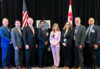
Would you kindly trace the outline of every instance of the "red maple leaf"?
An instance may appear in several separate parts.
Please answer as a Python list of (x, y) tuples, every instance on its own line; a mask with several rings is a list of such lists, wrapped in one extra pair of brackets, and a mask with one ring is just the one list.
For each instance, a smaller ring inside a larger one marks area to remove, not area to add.
[(71, 12), (69, 13), (68, 14), (69, 18), (70, 16), (69, 20), (72, 21), (72, 12)]

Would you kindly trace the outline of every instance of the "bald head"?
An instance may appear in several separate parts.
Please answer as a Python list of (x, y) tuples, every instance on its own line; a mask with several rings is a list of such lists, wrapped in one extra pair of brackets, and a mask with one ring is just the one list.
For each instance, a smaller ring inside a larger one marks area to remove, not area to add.
[(7, 18), (3, 18), (2, 21), (3, 26), (6, 26), (7, 28), (8, 24), (8, 19)]
[(95, 19), (91, 17), (90, 19), (89, 17), (88, 23), (90, 26), (93, 25), (95, 20), (93, 20)]

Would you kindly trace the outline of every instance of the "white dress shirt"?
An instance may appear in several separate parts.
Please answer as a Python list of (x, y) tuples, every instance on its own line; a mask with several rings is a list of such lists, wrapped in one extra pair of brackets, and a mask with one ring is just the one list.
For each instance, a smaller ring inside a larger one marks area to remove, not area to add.
[(92, 29), (94, 25), (93, 23), (93, 25), (88, 27), (87, 31), (86, 32), (86, 36), (89, 29), (89, 27), (90, 27), (89, 35), (90, 33), (90, 32)]

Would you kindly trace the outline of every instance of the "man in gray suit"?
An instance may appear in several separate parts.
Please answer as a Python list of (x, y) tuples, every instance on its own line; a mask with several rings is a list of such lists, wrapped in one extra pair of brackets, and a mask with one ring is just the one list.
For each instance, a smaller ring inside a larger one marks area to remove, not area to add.
[(75, 58), (75, 66), (72, 68), (76, 68), (81, 69), (83, 68), (83, 47), (85, 47), (85, 40), (86, 34), (86, 30), (85, 26), (81, 25), (80, 22), (81, 24), (81, 19), (78, 17), (76, 17), (75, 20), (76, 27), (74, 29), (74, 38), (75, 44), (74, 48)]
[[(88, 48), (87, 52), (90, 52), (90, 56), (90, 57), (87, 61), (91, 58), (93, 59), (91, 61), (92, 65), (91, 69), (95, 69), (95, 68), (97, 61), (97, 50), (100, 37), (99, 28), (99, 26), (95, 25), (94, 22), (94, 18), (89, 18), (88, 22), (89, 26), (87, 29), (86, 34), (86, 39), (85, 43), (86, 41), (86, 46), (89, 46), (89, 50)], [(88, 55), (87, 58), (89, 55), (88, 53), (86, 53), (86, 54)]]
[(15, 62), (17, 69), (23, 69), (20, 67), (23, 67), (23, 44), (22, 40), (23, 42), (22, 35), (22, 29), (20, 27), (21, 25), (19, 20), (16, 20), (15, 22), (15, 26), (11, 31), (11, 37), (12, 41), (15, 51)]

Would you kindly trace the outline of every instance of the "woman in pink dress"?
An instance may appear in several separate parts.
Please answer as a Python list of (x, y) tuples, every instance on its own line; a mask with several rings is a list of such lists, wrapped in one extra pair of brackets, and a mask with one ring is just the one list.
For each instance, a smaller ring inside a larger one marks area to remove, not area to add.
[(59, 27), (57, 23), (53, 23), (55, 24), (53, 25), (52, 30), (50, 34), (50, 41), (52, 53), (53, 54), (54, 64), (52, 67), (56, 68), (59, 67), (60, 59), (60, 46), (61, 32), (59, 31)]

